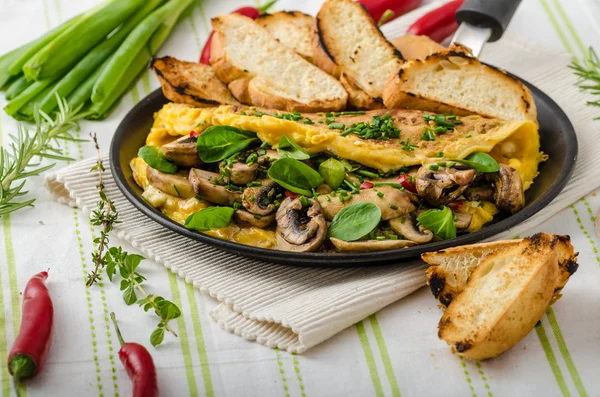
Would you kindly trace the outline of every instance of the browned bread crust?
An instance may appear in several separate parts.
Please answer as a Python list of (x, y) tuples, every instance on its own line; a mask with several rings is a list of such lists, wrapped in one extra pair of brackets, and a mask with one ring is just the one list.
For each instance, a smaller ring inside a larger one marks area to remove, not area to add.
[(149, 66), (155, 73), (161, 85), (164, 94), (166, 98), (174, 102), (187, 104), (198, 107), (209, 107), (216, 106), (220, 104), (229, 104), (234, 105), (239, 103), (232, 95), (227, 88), (215, 75), (211, 67), (203, 64), (182, 61), (172, 57), (153, 58)]

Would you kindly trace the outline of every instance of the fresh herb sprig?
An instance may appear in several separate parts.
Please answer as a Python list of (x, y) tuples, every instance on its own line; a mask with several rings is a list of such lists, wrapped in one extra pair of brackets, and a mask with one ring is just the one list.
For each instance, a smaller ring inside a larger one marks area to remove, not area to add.
[[(143, 307), (144, 311), (153, 310), (160, 320), (156, 328), (152, 333), (150, 339), (151, 345), (156, 346), (163, 342), (165, 330), (177, 337), (177, 333), (169, 326), (169, 321), (181, 316), (181, 311), (178, 306), (160, 296), (147, 293), (141, 284), (147, 279), (136, 270), (144, 258), (139, 255), (126, 253), (121, 247), (109, 247), (109, 234), (113, 229), (115, 224), (119, 223), (117, 210), (113, 202), (106, 196), (103, 178), (104, 169), (96, 134), (90, 134), (94, 143), (97, 154), (97, 162), (90, 172), (97, 172), (99, 180), (98, 187), (100, 200), (91, 218), (92, 225), (102, 227), (99, 237), (94, 239), (95, 248), (92, 257), (94, 265), (94, 270), (88, 274), (86, 283), (88, 287), (101, 280), (101, 272), (104, 268), (107, 276), (111, 282), (117, 273), (121, 276), (120, 288), (123, 293), (123, 299), (127, 305), (137, 304)], [(141, 298), (137, 299), (140, 293)]]
[(59, 110), (53, 119), (42, 111), (38, 110), (34, 114), (36, 124), (35, 131), (31, 132), (19, 123), (17, 136), (12, 136), (12, 141), (9, 146), (0, 148), (0, 216), (6, 215), (25, 207), (33, 205), (35, 198), (22, 201), (14, 200), (28, 193), (24, 188), (27, 178), (37, 176), (53, 167), (55, 163), (43, 166), (32, 162), (34, 158), (67, 161), (72, 159), (66, 157), (58, 144), (59, 141), (82, 141), (72, 136), (69, 131), (78, 129), (77, 121), (82, 117), (79, 113), (80, 107), (70, 108), (66, 101), (57, 97)]
[[(165, 330), (177, 337), (177, 333), (169, 326), (169, 321), (181, 316), (181, 310), (174, 303), (154, 294), (148, 294), (141, 284), (147, 279), (136, 270), (144, 257), (139, 255), (126, 253), (121, 247), (111, 247), (106, 256), (106, 274), (112, 282), (114, 276), (118, 273), (122, 277), (120, 287), (123, 292), (123, 299), (128, 306), (136, 303), (143, 308), (147, 312), (152, 308), (160, 320), (156, 328), (152, 333), (150, 339), (151, 344), (155, 347), (163, 342)], [(142, 298), (138, 299), (138, 292)]]
[[(569, 67), (573, 70), (575, 75), (579, 78), (576, 84), (580, 88), (585, 91), (586, 91), (595, 96), (600, 96), (600, 60), (594, 49), (590, 47), (588, 55), (584, 62), (574, 59)], [(587, 101), (587, 105), (600, 107), (600, 99), (592, 101)], [(596, 119), (600, 119), (599, 115)]]
[(94, 269), (87, 276), (86, 286), (90, 287), (96, 282), (101, 279), (100, 269), (106, 266), (107, 258), (105, 251), (109, 250), (108, 249), (109, 238), (108, 234), (114, 229), (114, 224), (118, 223), (118, 213), (112, 201), (108, 199), (104, 191), (103, 174), (105, 170), (100, 154), (97, 138), (95, 133), (91, 133), (90, 135), (94, 143), (97, 153), (97, 161), (90, 171), (97, 172), (99, 180), (97, 187), (99, 192), (100, 200), (97, 204), (96, 210), (92, 214), (90, 221), (92, 225), (102, 227), (99, 237), (96, 237), (93, 242), (97, 246), (92, 253), (92, 258)]

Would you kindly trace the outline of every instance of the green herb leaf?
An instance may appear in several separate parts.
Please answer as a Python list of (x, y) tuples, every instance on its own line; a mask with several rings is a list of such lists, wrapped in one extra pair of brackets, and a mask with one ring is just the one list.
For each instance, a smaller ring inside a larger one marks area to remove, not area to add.
[(468, 156), (464, 159), (451, 159), (453, 161), (468, 165), (475, 169), (477, 172), (484, 173), (493, 173), (499, 171), (499, 166), (497, 161), (487, 153), (480, 152), (476, 152)]
[(159, 148), (152, 146), (143, 146), (138, 151), (138, 156), (142, 158), (150, 167), (159, 171), (171, 174), (177, 172), (178, 168), (176, 165), (170, 162), (166, 158), (162, 153)]
[(323, 183), (323, 179), (319, 173), (307, 165), (293, 158), (283, 158), (278, 160), (272, 165), (268, 171), (268, 176), (277, 183), (283, 187), (295, 193), (312, 196), (312, 189)]
[(173, 303), (167, 300), (162, 299), (158, 304), (160, 316), (164, 321), (167, 321), (179, 317), (181, 313), (180, 309)]
[(208, 207), (210, 208), (203, 209), (192, 214), (186, 219), (184, 226), (189, 229), (199, 231), (203, 231), (225, 227), (229, 225), (234, 212), (233, 208), (229, 207)]
[(333, 158), (328, 159), (319, 165), (319, 172), (322, 177), (327, 184), (334, 190), (340, 187), (344, 180), (346, 173), (346, 169), (344, 165), (339, 161)]
[(214, 163), (222, 160), (240, 152), (246, 148), (252, 143), (259, 140), (254, 133), (229, 126), (211, 126), (205, 130), (202, 134), (198, 136), (197, 143), (197, 151), (201, 160), (206, 163)]
[(299, 160), (305, 160), (310, 158), (310, 155), (306, 153), (304, 149), (284, 135), (281, 138), (278, 145), (278, 152), (282, 157), (286, 157), (293, 158)]
[(454, 222), (454, 214), (449, 208), (444, 206), (442, 209), (432, 209), (424, 212), (417, 217), (418, 225), (421, 225), (428, 229), (441, 239), (448, 240), (456, 237), (456, 228)]
[(164, 334), (165, 332), (164, 328), (156, 328), (152, 333), (150, 339), (150, 341), (153, 347), (155, 347), (159, 345), (163, 342), (164, 338)]
[(131, 285), (124, 290), (126, 291), (123, 294), (123, 298), (125, 302), (127, 305), (131, 305), (136, 302), (137, 302), (137, 297), (133, 286)]
[(145, 259), (145, 258), (139, 255), (135, 254), (129, 254), (125, 257), (124, 261), (124, 265), (128, 270), (129, 274), (133, 274), (141, 262), (141, 260)]
[(328, 237), (333, 237), (345, 241), (353, 241), (357, 240), (371, 232), (380, 223), (381, 217), (381, 211), (378, 206), (370, 202), (359, 202), (351, 205), (342, 209), (333, 219), (328, 231)]

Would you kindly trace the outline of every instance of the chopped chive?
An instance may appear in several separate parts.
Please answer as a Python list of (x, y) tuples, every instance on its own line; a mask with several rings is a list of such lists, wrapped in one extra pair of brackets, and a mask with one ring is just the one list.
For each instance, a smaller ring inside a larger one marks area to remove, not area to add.
[(345, 129), (345, 124), (339, 123), (330, 123), (329, 125), (329, 129)]
[(390, 204), (390, 208), (394, 210), (398, 210), (398, 206), (392, 204), (391, 206)]
[(439, 170), (439, 166), (437, 164), (433, 164), (429, 166), (429, 169), (435, 171)]

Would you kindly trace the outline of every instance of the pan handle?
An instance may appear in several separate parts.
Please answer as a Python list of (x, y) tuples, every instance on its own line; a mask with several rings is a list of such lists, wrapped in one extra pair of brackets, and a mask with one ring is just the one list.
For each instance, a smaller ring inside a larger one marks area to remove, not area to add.
[(456, 19), (459, 23), (466, 23), (479, 28), (491, 28), (491, 35), (488, 41), (491, 42), (497, 41), (503, 34), (510, 21), (521, 1), (522, 0), (467, 0), (463, 5), (456, 13)]

